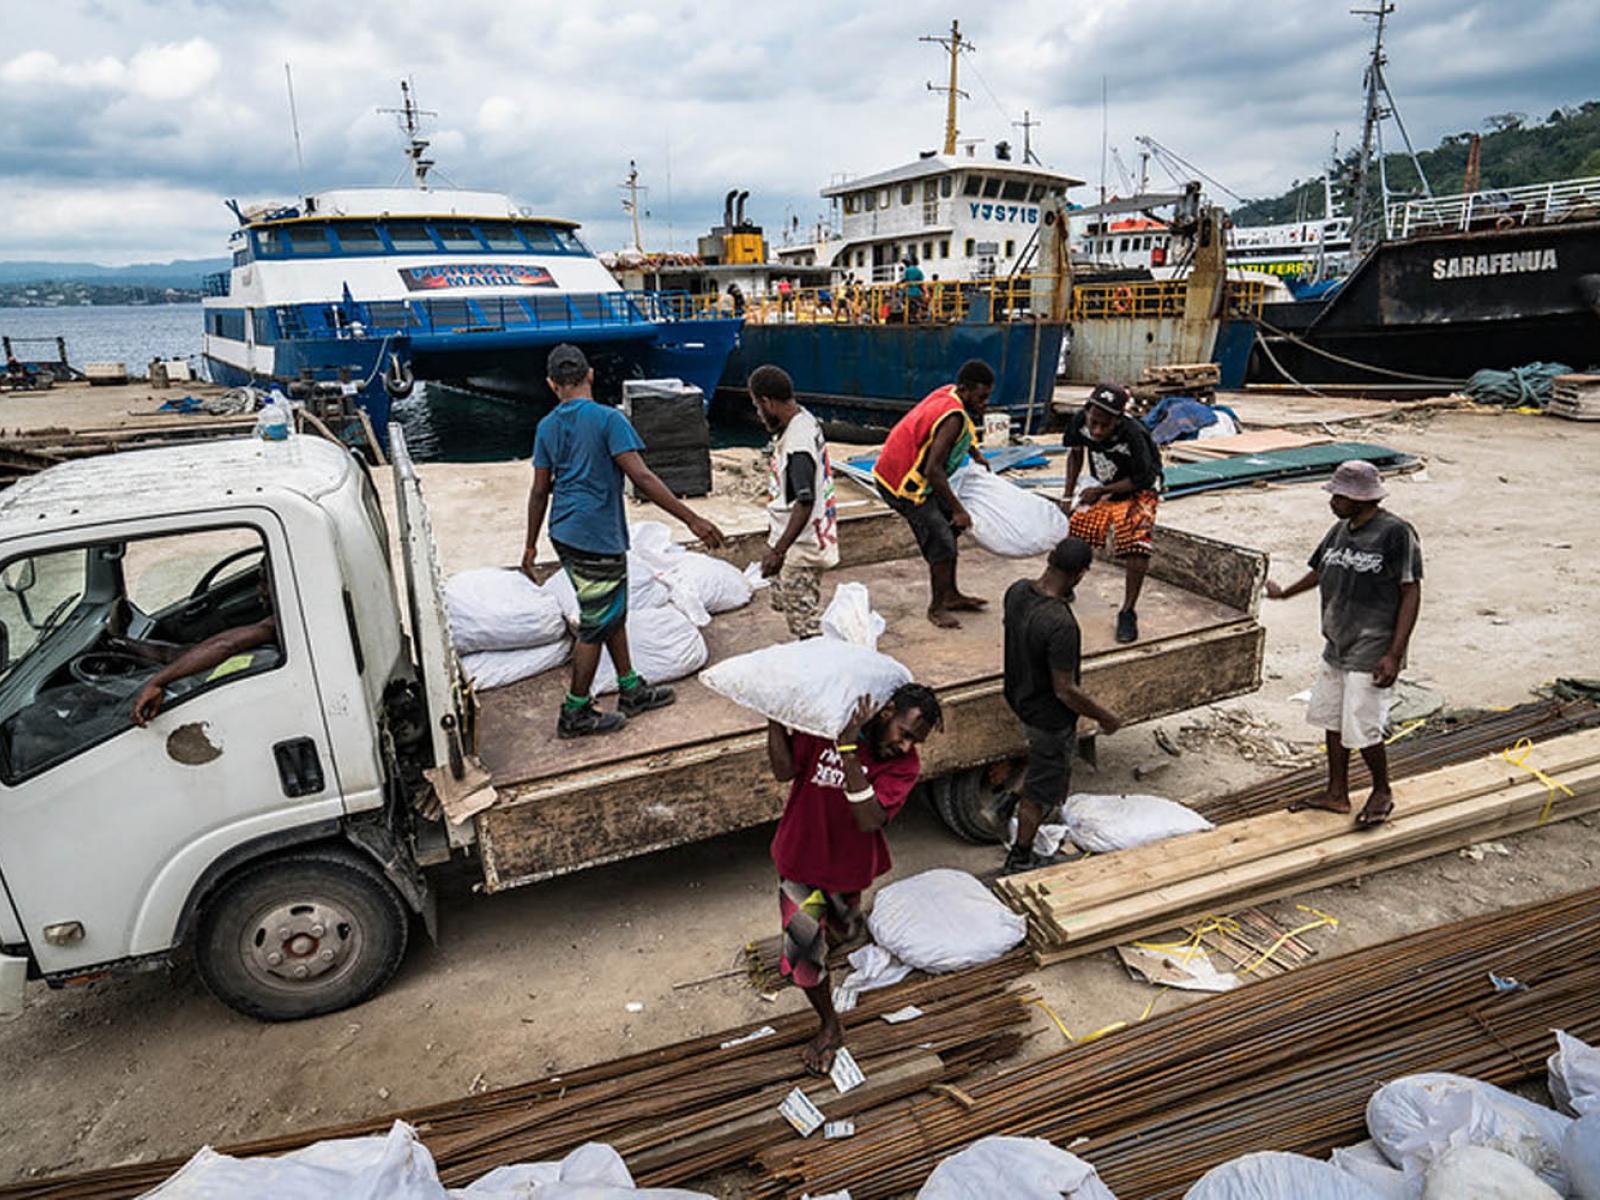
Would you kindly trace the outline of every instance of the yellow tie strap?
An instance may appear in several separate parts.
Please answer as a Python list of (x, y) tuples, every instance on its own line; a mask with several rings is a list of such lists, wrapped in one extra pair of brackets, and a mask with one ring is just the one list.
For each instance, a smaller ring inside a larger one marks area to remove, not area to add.
[(1522, 770), (1547, 788), (1547, 796), (1537, 823), (1541, 826), (1547, 822), (1560, 793), (1572, 798), (1576, 795), (1570, 787), (1529, 763), (1533, 748), (1532, 738), (1522, 737), (1510, 747), (1500, 752), (1500, 757), (1509, 764)]

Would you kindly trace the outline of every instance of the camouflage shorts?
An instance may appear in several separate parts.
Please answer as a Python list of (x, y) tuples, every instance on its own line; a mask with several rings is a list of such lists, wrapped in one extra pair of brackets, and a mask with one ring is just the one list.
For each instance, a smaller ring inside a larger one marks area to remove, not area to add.
[(820, 635), (821, 631), (821, 583), (823, 567), (786, 563), (778, 574), (770, 580), (769, 599), (773, 610), (784, 615), (791, 637), (797, 640)]

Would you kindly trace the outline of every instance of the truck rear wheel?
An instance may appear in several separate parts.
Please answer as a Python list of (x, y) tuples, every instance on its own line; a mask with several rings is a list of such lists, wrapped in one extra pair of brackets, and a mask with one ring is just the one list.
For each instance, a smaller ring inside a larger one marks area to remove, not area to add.
[(302, 849), (249, 867), (223, 884), (206, 902), (201, 914), (195, 946), (197, 967), (208, 988), (225, 1003), (248, 1016), (267, 1021), (292, 1020), (328, 1013), (363, 1002), (385, 985), (399, 966), (407, 946), (409, 917), (404, 901), (375, 864), (339, 847)]
[(931, 803), (945, 824), (963, 840), (981, 844), (999, 843), (1005, 839), (1011, 811), (1006, 786), (1012, 773), (1008, 763), (996, 763), (989, 766), (970, 769), (932, 781), (929, 786)]

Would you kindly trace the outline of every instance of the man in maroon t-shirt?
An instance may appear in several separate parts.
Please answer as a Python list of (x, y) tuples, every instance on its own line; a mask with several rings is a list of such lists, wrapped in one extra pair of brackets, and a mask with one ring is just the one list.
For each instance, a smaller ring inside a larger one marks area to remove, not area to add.
[(932, 690), (914, 683), (901, 686), (876, 714), (864, 696), (846, 728), (834, 742), (789, 730), (770, 720), (767, 733), (768, 760), (776, 780), (792, 785), (771, 849), (779, 874), (783, 940), (780, 971), (802, 989), (821, 1020), (820, 1032), (803, 1049), (804, 1065), (815, 1074), (827, 1074), (845, 1036), (832, 1002), (827, 969), (830, 930), (837, 940), (847, 940), (860, 933), (860, 893), (892, 865), (883, 829), (904, 804), (919, 775), (918, 747), (943, 720), (939, 703)]

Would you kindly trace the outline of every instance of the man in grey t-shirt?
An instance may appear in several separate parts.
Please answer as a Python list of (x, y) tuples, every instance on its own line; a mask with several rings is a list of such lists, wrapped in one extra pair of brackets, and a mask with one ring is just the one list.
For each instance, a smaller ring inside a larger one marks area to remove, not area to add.
[(1325, 488), (1331, 495), (1330, 507), (1339, 519), (1309, 558), (1309, 572), (1285, 588), (1269, 581), (1265, 592), (1270, 599), (1286, 599), (1316, 586), (1320, 589), (1322, 630), (1325, 641), (1322, 669), (1307, 707), (1307, 720), (1325, 730), (1329, 773), (1328, 790), (1321, 796), (1294, 807), (1314, 807), (1342, 813), (1351, 811), (1348, 778), (1349, 750), (1359, 749), (1372, 777), (1373, 789), (1357, 818), (1359, 826), (1382, 824), (1393, 808), (1383, 736), (1393, 692), (1418, 615), (1423, 567), (1420, 543), (1413, 526), (1379, 507), (1387, 492), (1374, 465), (1354, 459), (1341, 464)]

